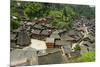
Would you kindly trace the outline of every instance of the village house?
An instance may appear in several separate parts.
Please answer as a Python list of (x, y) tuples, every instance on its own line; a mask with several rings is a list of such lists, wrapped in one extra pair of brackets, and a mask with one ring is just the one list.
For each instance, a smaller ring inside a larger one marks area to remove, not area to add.
[(25, 24), (26, 30), (30, 35), (31, 31), (31, 30), (36, 23), (34, 22), (28, 22), (26, 23)]
[(41, 35), (41, 39), (44, 39), (50, 36), (51, 32), (51, 30), (45, 29), (47, 30), (42, 30), (40, 34)]
[(80, 45), (83, 45), (87, 47), (88, 51), (93, 51), (95, 47), (95, 44), (88, 41), (82, 41), (82, 44)]
[(21, 26), (17, 36), (18, 36), (17, 39), (17, 45), (19, 45), (23, 47), (23, 46), (27, 46), (31, 43), (30, 38), (25, 28), (25, 26)]
[(31, 39), (31, 42), (30, 47), (36, 49), (38, 55), (43, 54), (47, 53), (46, 52), (47, 47), (45, 41), (43, 41), (35, 39)]
[(76, 30), (72, 30), (68, 32), (67, 35), (77, 40), (80, 40), (78, 39), (82, 38), (82, 36), (80, 32)]
[(17, 46), (18, 36), (20, 35), (18, 35), (21, 28), (22, 27), (19, 28), (12, 31), (10, 36), (10, 40), (11, 44), (10, 42), (11, 46), (10, 44), (11, 50), (10, 48), (11, 52), (13, 49), (20, 48), (18, 44)]
[(50, 24), (42, 24), (42, 26), (48, 28), (52, 28), (52, 25)]
[(37, 23), (33, 22), (27, 22), (26, 25), (29, 26), (33, 26)]
[(46, 38), (46, 42), (47, 48), (54, 48), (55, 42), (54, 43), (55, 39), (53, 38)]
[(33, 29), (37, 29), (41, 30), (44, 29), (44, 28), (41, 23), (38, 23), (34, 25), (33, 28)]
[(59, 39), (60, 39), (59, 32), (57, 30), (53, 32), (52, 33), (50, 36), (50, 38)]
[(87, 35), (87, 36), (90, 40), (91, 42), (95, 42), (95, 37), (90, 34)]
[(55, 42), (55, 48), (62, 48), (60, 47), (66, 44), (64, 40), (60, 40), (56, 39)]
[(32, 29), (31, 34), (31, 38), (36, 39), (41, 39), (40, 34), (41, 30), (37, 29)]
[(54, 27), (50, 24), (42, 24), (42, 25), (44, 28), (54, 30), (56, 28)]
[(76, 41), (75, 38), (73, 38), (67, 35), (62, 35), (61, 38), (62, 39), (67, 41), (74, 42)]

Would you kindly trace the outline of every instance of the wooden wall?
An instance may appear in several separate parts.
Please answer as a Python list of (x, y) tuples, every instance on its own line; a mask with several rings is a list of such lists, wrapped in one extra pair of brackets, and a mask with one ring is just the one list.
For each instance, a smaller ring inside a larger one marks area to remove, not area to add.
[(54, 43), (46, 43), (48, 49), (49, 48), (54, 48)]

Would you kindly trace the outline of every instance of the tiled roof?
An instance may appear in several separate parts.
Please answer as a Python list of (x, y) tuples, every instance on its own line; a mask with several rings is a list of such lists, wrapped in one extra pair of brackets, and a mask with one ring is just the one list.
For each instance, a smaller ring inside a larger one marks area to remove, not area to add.
[(32, 29), (31, 33), (32, 31), (32, 34), (40, 34), (41, 30), (37, 29)]

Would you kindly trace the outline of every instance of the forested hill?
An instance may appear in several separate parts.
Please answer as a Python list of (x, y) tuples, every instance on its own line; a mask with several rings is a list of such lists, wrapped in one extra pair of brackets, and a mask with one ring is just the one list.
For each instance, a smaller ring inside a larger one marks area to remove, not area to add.
[(46, 3), (28, 2), (22, 1), (24, 2), (20, 1), (11, 1), (11, 30), (13, 29), (17, 29), (20, 25), (21, 22), (26, 20), (28, 21), (32, 21), (39, 18), (52, 17), (53, 19), (51, 22), (51, 24), (57, 28), (64, 29), (62, 28), (70, 29), (72, 26), (73, 21), (82, 17), (83, 16), (88, 19), (94, 19), (95, 17), (95, 7), (91, 7), (87, 5), (74, 5), (68, 4), (70, 5), (66, 4), (60, 4)]

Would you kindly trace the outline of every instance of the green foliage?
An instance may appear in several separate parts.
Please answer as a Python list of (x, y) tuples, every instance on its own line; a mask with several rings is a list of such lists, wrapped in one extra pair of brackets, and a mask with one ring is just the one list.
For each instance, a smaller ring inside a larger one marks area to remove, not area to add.
[(60, 11), (54, 10), (53, 12), (52, 10), (50, 11), (49, 12), (48, 16), (56, 17), (61, 18), (62, 16), (62, 12)]
[(39, 3), (31, 3), (29, 4), (28, 4), (24, 11), (24, 14), (27, 18), (32, 19), (36, 17), (39, 17), (41, 14), (41, 10), (43, 7), (43, 5)]
[(51, 16), (55, 18), (54, 19), (52, 23), (52, 25), (56, 27), (57, 28), (61, 29), (65, 27), (64, 26), (67, 24), (64, 22), (62, 15), (63, 17), (63, 15), (62, 11), (59, 11), (55, 10), (53, 11), (49, 11), (49, 15), (47, 16)]
[(72, 7), (76, 10), (75, 11), (79, 17), (81, 16), (85, 16), (88, 20), (89, 19), (95, 18), (95, 7), (91, 7), (87, 5), (75, 5)]
[(75, 61), (75, 63), (78, 62), (94, 62), (95, 60), (95, 52), (94, 51), (91, 51), (84, 53), (82, 56), (70, 58), (69, 61), (69, 62), (73, 63), (72, 62), (74, 63)]
[(75, 49), (74, 47), (75, 51), (80, 51), (81, 49), (79, 45), (76, 45)]
[(89, 52), (84, 53), (80, 58), (78, 58), (79, 63), (80, 62), (91, 62), (95, 61), (95, 52), (91, 51)]
[[(70, 6), (64, 5), (64, 8), (63, 9), (61, 8), (58, 9), (59, 11), (56, 10), (49, 11), (49, 16), (53, 16), (55, 19), (54, 19), (53, 24), (54, 26), (56, 26), (57, 28), (59, 28), (59, 29), (63, 29), (63, 28), (70, 29), (72, 25), (73, 18), (75, 16), (75, 12), (74, 11), (73, 8), (71, 8)], [(61, 9), (60, 11), (59, 9)], [(56, 8), (57, 9), (57, 8)]]
[[(38, 18), (50, 16), (54, 17), (54, 19), (55, 20), (51, 21), (51, 24), (57, 28), (63, 29), (64, 28), (68, 29), (69, 30), (70, 30), (72, 26), (72, 21), (73, 23), (74, 19), (77, 15), (81, 16), (85, 16), (89, 18), (92, 17), (94, 17), (95, 13), (94, 14), (95, 10), (94, 8), (91, 8), (88, 6), (83, 5), (85, 6), (78, 5), (80, 6), (76, 5), (70, 5), (62, 4), (46, 3), (33, 2), (17, 1), (11, 1), (11, 16), (16, 16), (18, 19), (16, 22), (16, 20), (13, 20), (14, 23), (12, 23), (11, 21), (12, 26), (13, 24), (15, 25), (14, 27), (11, 28), (17, 28), (15, 27), (16, 25), (18, 20), (18, 22), (18, 23), (24, 19), (32, 21), (33, 19), (37, 17)], [(12, 18), (10, 19), (12, 20)]]
[(75, 16), (75, 12), (73, 8), (69, 6), (66, 6), (63, 11), (64, 15), (68, 17), (74, 17)]
[(15, 20), (11, 20), (11, 31), (13, 29), (17, 29), (20, 25), (19, 21), (20, 22), (21, 21)]

